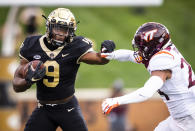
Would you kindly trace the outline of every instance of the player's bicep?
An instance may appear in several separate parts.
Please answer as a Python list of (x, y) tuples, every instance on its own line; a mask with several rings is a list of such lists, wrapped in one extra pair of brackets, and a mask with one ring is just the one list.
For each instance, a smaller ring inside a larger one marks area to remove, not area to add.
[(24, 66), (29, 62), (25, 59), (21, 59), (20, 62), (20, 63), (14, 74), (14, 78), (18, 77), (22, 78), (23, 76), (23, 70)]
[(22, 78), (22, 70), (23, 66), (21, 65), (19, 65), (14, 74), (14, 79), (20, 77), (18, 78)]

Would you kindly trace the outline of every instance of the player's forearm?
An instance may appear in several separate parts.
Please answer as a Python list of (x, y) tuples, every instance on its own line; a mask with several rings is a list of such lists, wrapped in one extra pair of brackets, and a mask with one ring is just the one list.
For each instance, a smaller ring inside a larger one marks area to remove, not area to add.
[(134, 55), (134, 51), (130, 50), (122, 49), (118, 49), (120, 50), (116, 50), (111, 53), (102, 53), (101, 55), (107, 59), (111, 60), (126, 61), (130, 61), (136, 63), (137, 63), (135, 60)]
[(93, 60), (87, 61), (83, 61), (84, 63), (92, 65), (104, 65), (108, 63), (109, 61), (110, 60), (103, 59), (99, 59), (97, 60), (91, 61)]
[(100, 53), (95, 52), (91, 52), (89, 53), (88, 53), (84, 56), (80, 58), (79, 62), (83, 62), (87, 64), (88, 64), (103, 65), (108, 63), (110, 61), (105, 58), (102, 58)]
[(131, 50), (121, 49), (119, 50), (117, 50), (113, 52), (114, 54), (114, 59), (120, 61), (130, 61), (135, 62), (135, 59), (133, 55), (134, 53), (135, 52)]
[(29, 88), (30, 88), (31, 85), (28, 85), (25, 79), (17, 77), (18, 78), (14, 78), (12, 82), (14, 91), (17, 92), (23, 92), (27, 90)]
[(97, 58), (96, 56), (97, 59), (93, 62), (92, 60), (93, 64), (100, 65), (104, 65), (110, 62), (109, 61), (109, 60), (106, 59), (101, 57), (100, 53), (96, 53)]
[(141, 93), (139, 93), (143, 91), (139, 91), (143, 89), (141, 88), (139, 89), (131, 93), (120, 97), (118, 97), (113, 99), (117, 99), (119, 105), (128, 104), (133, 103), (137, 103), (142, 102), (150, 98), (149, 96), (144, 95)]
[(110, 62), (108, 61), (110, 60), (105, 59), (101, 59), (98, 61), (93, 62), (90, 64), (100, 65), (104, 65)]
[(141, 88), (135, 91), (134, 92), (120, 97), (115, 98), (113, 98), (117, 100), (119, 105), (127, 104), (132, 103), (136, 103), (144, 101), (152, 97), (155, 92), (162, 87), (164, 82), (163, 81), (160, 77), (156, 76), (152, 76), (145, 84), (144, 87)]

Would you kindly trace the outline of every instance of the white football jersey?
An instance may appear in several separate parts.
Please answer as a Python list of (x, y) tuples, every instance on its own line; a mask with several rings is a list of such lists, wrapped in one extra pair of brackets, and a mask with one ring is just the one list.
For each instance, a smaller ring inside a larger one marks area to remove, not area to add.
[(152, 71), (159, 70), (171, 70), (172, 74), (171, 79), (166, 80), (163, 86), (158, 92), (161, 96), (163, 100), (166, 104), (170, 113), (173, 118), (178, 118), (186, 116), (195, 113), (195, 94), (193, 90), (195, 91), (195, 76), (193, 71), (191, 67), (180, 53), (173, 44), (172, 45), (165, 49), (155, 54), (150, 60), (147, 69), (151, 74)]

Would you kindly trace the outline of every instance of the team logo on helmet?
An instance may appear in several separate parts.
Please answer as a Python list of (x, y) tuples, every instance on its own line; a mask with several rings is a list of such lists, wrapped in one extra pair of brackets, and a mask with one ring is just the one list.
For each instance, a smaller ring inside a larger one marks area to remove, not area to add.
[(156, 29), (149, 31), (145, 33), (144, 37), (145, 41), (149, 42), (151, 40), (154, 38), (154, 33), (158, 32), (157, 31), (157, 29)]

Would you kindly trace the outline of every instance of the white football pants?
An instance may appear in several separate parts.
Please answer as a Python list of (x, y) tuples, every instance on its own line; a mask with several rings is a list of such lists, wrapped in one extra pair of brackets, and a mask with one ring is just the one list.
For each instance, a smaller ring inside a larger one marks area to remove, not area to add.
[(193, 115), (191, 115), (186, 117), (175, 119), (174, 119), (170, 116), (165, 120), (159, 123), (157, 127), (153, 130), (156, 131), (195, 131), (195, 114)]

